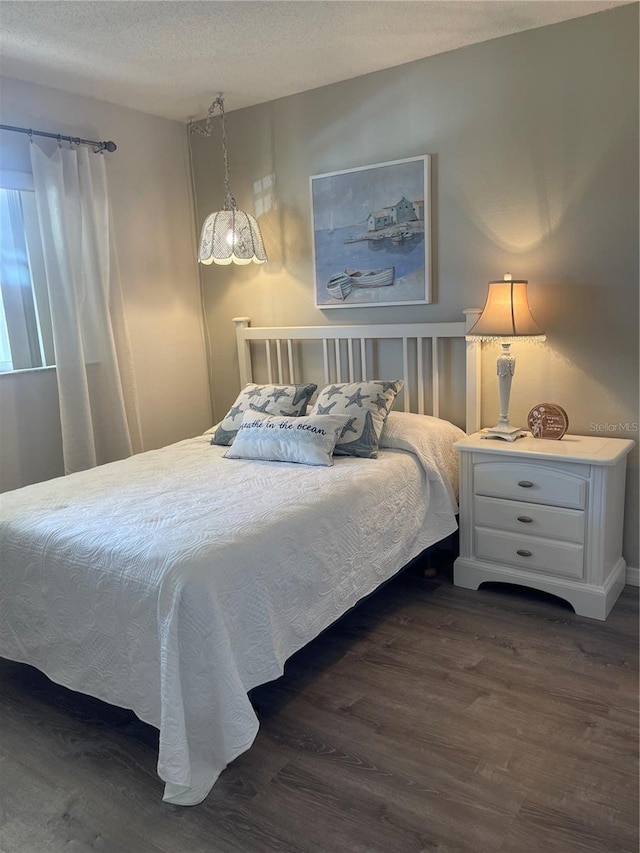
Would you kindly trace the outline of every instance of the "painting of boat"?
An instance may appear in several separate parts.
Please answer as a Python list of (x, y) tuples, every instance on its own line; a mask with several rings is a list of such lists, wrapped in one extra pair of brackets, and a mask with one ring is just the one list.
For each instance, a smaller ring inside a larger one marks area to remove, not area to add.
[(389, 286), (394, 283), (395, 275), (395, 267), (383, 268), (368, 270), (345, 269), (344, 273), (349, 279), (352, 285), (356, 287), (380, 287)]
[(379, 163), (310, 176), (311, 221), (315, 308), (337, 309), (427, 304), (431, 302), (430, 284), (431, 262), (431, 208), (430, 155), (425, 155)]
[(408, 229), (392, 233), (390, 236), (392, 243), (397, 244), (401, 243), (406, 240), (411, 239), (415, 234), (414, 230)]
[(345, 300), (352, 291), (353, 285), (351, 278), (346, 272), (332, 275), (327, 284), (327, 291), (335, 298), (341, 300)]

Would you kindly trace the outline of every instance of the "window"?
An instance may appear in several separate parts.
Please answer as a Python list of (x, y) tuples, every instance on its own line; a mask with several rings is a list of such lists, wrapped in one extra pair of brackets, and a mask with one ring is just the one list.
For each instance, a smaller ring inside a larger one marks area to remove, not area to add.
[(0, 176), (0, 372), (31, 368), (54, 364), (54, 353), (49, 304), (34, 192), (30, 173), (2, 172)]

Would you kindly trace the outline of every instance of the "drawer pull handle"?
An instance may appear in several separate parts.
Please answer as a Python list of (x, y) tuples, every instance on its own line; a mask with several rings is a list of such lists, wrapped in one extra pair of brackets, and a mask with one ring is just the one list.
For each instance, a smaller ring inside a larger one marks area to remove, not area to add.
[(529, 517), (525, 516), (518, 516), (517, 519), (519, 522), (526, 523), (532, 523), (533, 519)]
[(534, 483), (530, 481), (526, 480), (521, 480), (523, 481), (518, 481), (518, 486), (525, 488), (529, 488), (533, 487)]
[(516, 551), (518, 555), (524, 557), (528, 557), (532, 556), (532, 552), (529, 551), (524, 549), (520, 549)]

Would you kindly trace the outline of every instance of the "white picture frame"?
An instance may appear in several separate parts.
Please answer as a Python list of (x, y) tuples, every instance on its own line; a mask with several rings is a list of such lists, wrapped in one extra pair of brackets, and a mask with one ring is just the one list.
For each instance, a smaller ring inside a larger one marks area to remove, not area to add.
[(315, 306), (320, 309), (351, 308), (427, 304), (431, 303), (431, 207), (430, 200), (431, 178), (431, 156), (424, 155), (415, 157), (311, 176), (310, 186)]

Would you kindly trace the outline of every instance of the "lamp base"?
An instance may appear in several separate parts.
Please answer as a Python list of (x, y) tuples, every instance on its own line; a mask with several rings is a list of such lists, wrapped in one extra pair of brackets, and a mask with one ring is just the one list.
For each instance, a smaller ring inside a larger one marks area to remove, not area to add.
[(481, 439), (492, 439), (492, 438), (505, 440), (509, 442), (513, 442), (519, 438), (522, 438), (526, 436), (526, 432), (517, 427), (513, 426), (507, 422), (500, 422), (494, 427), (483, 430), (482, 431)]

